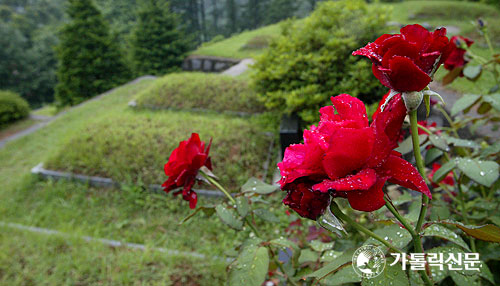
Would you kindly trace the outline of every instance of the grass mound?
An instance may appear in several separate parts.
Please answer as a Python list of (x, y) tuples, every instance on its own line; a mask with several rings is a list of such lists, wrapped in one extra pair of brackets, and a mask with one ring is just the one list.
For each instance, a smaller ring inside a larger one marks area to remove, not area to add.
[(157, 81), (150, 87), (139, 94), (136, 100), (139, 107), (147, 108), (172, 109), (203, 109), (221, 112), (258, 113), (264, 111), (264, 106), (257, 100), (256, 95), (249, 86), (245, 79), (215, 74), (195, 73), (177, 73), (168, 75)]
[(500, 15), (499, 11), (492, 6), (484, 4), (452, 1), (437, 1), (433, 2), (421, 3), (413, 14), (413, 18), (425, 19), (429, 18), (452, 19), (473, 19), (481, 17), (497, 17)]
[(180, 141), (187, 140), (192, 132), (198, 132), (202, 140), (207, 142), (213, 137), (213, 144), (210, 152), (214, 166), (214, 173), (221, 178), (222, 183), (232, 188), (236, 188), (245, 182), (251, 176), (264, 176), (263, 164), (267, 158), (271, 137), (264, 134), (264, 130), (259, 118), (246, 119), (206, 114), (200, 115), (184, 112), (129, 112), (104, 119), (88, 125), (77, 135), (69, 139), (56, 155), (46, 163), (46, 168), (51, 169), (95, 176), (109, 177), (119, 182), (154, 184), (162, 184), (167, 178), (164, 174), (163, 167), (173, 149), (177, 147)]
[(253, 57), (262, 53), (263, 49), (245, 49), (244, 46), (250, 41), (256, 37), (271, 37), (280, 35), (280, 24), (274, 24), (254, 30), (243, 32), (221, 41), (218, 41), (212, 44), (207, 44), (200, 47), (190, 54), (199, 55), (216, 56), (241, 59)]

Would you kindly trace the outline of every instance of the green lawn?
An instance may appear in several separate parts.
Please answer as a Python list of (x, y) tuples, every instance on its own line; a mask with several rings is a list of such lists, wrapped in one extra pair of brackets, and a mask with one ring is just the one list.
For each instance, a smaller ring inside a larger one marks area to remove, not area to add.
[(57, 114), (58, 112), (58, 110), (56, 106), (54, 105), (46, 105), (38, 109), (32, 111), (32, 114), (36, 115), (47, 116), (53, 116)]
[(243, 32), (218, 42), (204, 45), (195, 50), (190, 54), (197, 55), (202, 55), (215, 56), (239, 59), (254, 57), (262, 53), (264, 49), (251, 49), (245, 48), (245, 45), (257, 37), (272, 37), (280, 34), (281, 29), (279, 24), (273, 24), (275, 25), (266, 26), (255, 30)]
[[(215, 217), (207, 218), (203, 215), (183, 225), (178, 224), (181, 218), (191, 213), (185, 201), (169, 196), (146, 193), (136, 186), (125, 187), (121, 190), (88, 188), (84, 185), (68, 182), (40, 182), (30, 174), (30, 169), (37, 164), (56, 157), (67, 144), (84, 130), (117, 115), (129, 115), (136, 119), (140, 117), (126, 105), (137, 93), (151, 85), (154, 80), (146, 80), (139, 83), (122, 87), (98, 100), (89, 102), (68, 112), (45, 127), (34, 133), (7, 144), (0, 151), (0, 178), (2, 185), (0, 192), (0, 213), (1, 221), (48, 228), (76, 235), (87, 235), (185, 251), (194, 251), (212, 256), (221, 256), (234, 245), (231, 239), (241, 239), (247, 236), (247, 231), (236, 232), (228, 229)], [(120, 268), (138, 261), (160, 261), (151, 270), (144, 266), (130, 265), (128, 269), (140, 275), (156, 277), (162, 273), (176, 273), (178, 280), (194, 275), (204, 281), (205, 274), (221, 279), (223, 270), (219, 269), (216, 274), (212, 267), (189, 268), (197, 264), (189, 262), (187, 272), (177, 271), (177, 265), (161, 262), (167, 258), (157, 259), (161, 254), (128, 253), (128, 250), (101, 251), (101, 248), (83, 243), (75, 244), (73, 252), (58, 259), (51, 249), (53, 243), (41, 244), (29, 234), (1, 236), (2, 253), (4, 261), (10, 257), (19, 257), (20, 262), (16, 262), (9, 269), (0, 271), (0, 281), (7, 281), (6, 285), (21, 285), (32, 280), (37, 285), (54, 285), (49, 281), (61, 281), (64, 271), (70, 271), (69, 279), (82, 279), (87, 276), (90, 281), (86, 285), (119, 284), (126, 278), (124, 284), (140, 285), (142, 280), (132, 278), (126, 273), (121, 273)], [(22, 273), (33, 274), (34, 278), (12, 277), (18, 264), (25, 268)], [(82, 251), (82, 259), (76, 259), (73, 266), (67, 264), (67, 259)], [(200, 198), (199, 205), (214, 203), (208, 199)], [(20, 242), (19, 235), (27, 238), (17, 247), (9, 247)], [(154, 117), (152, 112), (146, 112), (144, 118)], [(106, 261), (106, 268), (100, 263), (92, 263), (92, 261)], [(167, 114), (159, 114), (158, 120), (166, 118)], [(167, 158), (170, 150), (165, 150), (163, 160)], [(33, 253), (38, 246), (41, 253)], [(33, 262), (22, 262), (31, 258)], [(106, 281), (121, 281), (113, 283)], [(221, 285), (216, 282), (212, 285)]]

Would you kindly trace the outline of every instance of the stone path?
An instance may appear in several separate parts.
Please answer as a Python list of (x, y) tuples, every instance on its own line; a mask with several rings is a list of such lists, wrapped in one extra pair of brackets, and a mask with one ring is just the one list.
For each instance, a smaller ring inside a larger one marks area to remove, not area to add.
[(247, 58), (249, 59), (244, 59), (242, 60), (237, 64), (233, 66), (221, 73), (221, 74), (225, 75), (236, 76), (240, 75), (249, 69), (250, 65), (254, 64), (255, 61), (253, 59)]
[(117, 89), (127, 85), (131, 85), (139, 82), (146, 79), (154, 79), (157, 77), (149, 75), (145, 75), (147, 76), (142, 76), (126, 84), (112, 89), (106, 92), (86, 101), (74, 106), (69, 109), (59, 113), (55, 116), (50, 117), (37, 115), (30, 115), (30, 118), (37, 120), (42, 120), (42, 121), (26, 129), (16, 133), (10, 136), (0, 140), (0, 148), (2, 148), (9, 142), (20, 138), (30, 134), (44, 127), (49, 124), (56, 119), (67, 113), (68, 111), (88, 103), (99, 99), (108, 94), (112, 93)]

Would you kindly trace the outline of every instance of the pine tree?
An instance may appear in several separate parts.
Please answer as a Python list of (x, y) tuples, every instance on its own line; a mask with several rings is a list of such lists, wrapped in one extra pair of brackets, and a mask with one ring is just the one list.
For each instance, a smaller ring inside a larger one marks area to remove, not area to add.
[(176, 70), (180, 67), (188, 49), (188, 44), (183, 34), (178, 28), (177, 19), (173, 13), (170, 13), (167, 5), (161, 5), (155, 0), (149, 0), (139, 13), (138, 18), (138, 23), (134, 31), (132, 41), (132, 49), (135, 72), (140, 75), (146, 74), (161, 75)]
[(58, 56), (60, 63), (57, 71), (58, 83), (56, 87), (56, 98), (59, 105), (73, 105), (99, 94), (127, 80), (130, 74), (117, 44), (110, 33), (108, 24), (104, 20), (101, 14), (90, 0), (69, 0), (67, 12), (72, 21), (64, 25), (60, 35), (60, 44), (57, 49)]

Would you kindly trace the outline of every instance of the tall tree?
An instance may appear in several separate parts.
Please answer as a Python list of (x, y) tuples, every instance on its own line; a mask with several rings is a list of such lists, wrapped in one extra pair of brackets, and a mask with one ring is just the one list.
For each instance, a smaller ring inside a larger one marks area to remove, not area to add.
[(168, 5), (162, 5), (156, 0), (149, 0), (141, 10), (138, 15), (138, 23), (134, 31), (132, 39), (132, 46), (134, 69), (135, 73), (140, 75), (147, 74), (161, 75), (178, 69), (181, 65), (185, 55), (188, 50), (188, 44), (183, 33), (179, 30), (176, 16), (169, 11)]
[(112, 40), (108, 25), (103, 19), (101, 14), (90, 0), (69, 0), (67, 12), (72, 21), (64, 25), (60, 35), (60, 44), (57, 49), (57, 53), (60, 63), (57, 72), (59, 82), (56, 87), (56, 98), (59, 105), (74, 105), (126, 81), (129, 76), (129, 71), (124, 62), (122, 55), (116, 42)]
[(291, 17), (293, 17), (298, 8), (297, 1), (295, 0), (271, 0), (268, 5), (266, 9), (266, 14), (265, 23), (268, 24), (276, 23)]
[(238, 8), (237, 4), (235, 0), (226, 0), (227, 21), (227, 29), (228, 33), (226, 34), (230, 35), (238, 31)]

